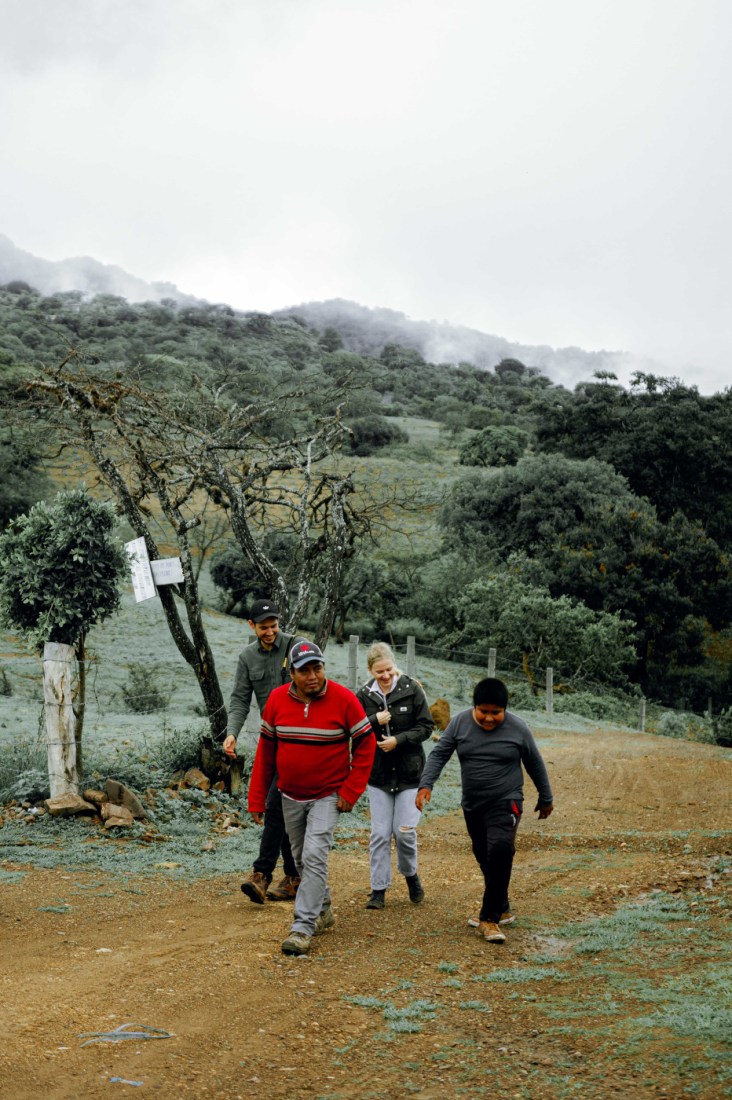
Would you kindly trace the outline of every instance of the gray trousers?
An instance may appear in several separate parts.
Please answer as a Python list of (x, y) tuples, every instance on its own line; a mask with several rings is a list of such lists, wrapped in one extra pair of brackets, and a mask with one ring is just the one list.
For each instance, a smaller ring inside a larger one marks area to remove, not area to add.
[(333, 846), (333, 836), (339, 813), (337, 807), (337, 793), (307, 802), (294, 801), (283, 795), (282, 801), (286, 830), (291, 845), (293, 857), (301, 880), (294, 903), (294, 918), (291, 929), (312, 936), (316, 919), (330, 904), (330, 895), (327, 882), (329, 852)]
[(369, 785), (368, 790), (371, 818), (370, 855), (371, 890), (383, 890), (390, 887), (392, 880), (391, 857), (391, 844), (394, 837), (397, 855), (397, 869), (403, 876), (414, 876), (417, 872), (417, 828), (421, 815), (415, 804), (416, 790), (410, 789), (394, 794)]

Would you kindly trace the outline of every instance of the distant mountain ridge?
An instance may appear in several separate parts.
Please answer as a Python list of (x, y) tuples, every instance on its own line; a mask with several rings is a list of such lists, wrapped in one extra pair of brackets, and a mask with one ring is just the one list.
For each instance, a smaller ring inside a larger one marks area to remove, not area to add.
[(20, 249), (6, 235), (0, 234), (0, 285), (15, 281), (25, 281), (44, 296), (76, 290), (89, 297), (104, 294), (116, 295), (131, 302), (160, 301), (166, 297), (182, 305), (192, 306), (204, 304), (202, 300), (180, 292), (174, 284), (165, 282), (148, 283), (117, 266), (106, 264), (87, 256), (54, 261), (42, 259)]
[(385, 344), (393, 343), (416, 350), (427, 362), (454, 364), (464, 362), (490, 371), (503, 359), (516, 358), (528, 367), (534, 367), (553, 381), (570, 387), (600, 371), (613, 373), (625, 384), (635, 370), (660, 374), (659, 364), (624, 351), (587, 351), (577, 347), (553, 348), (546, 345), (526, 345), (466, 327), (435, 321), (415, 321), (400, 312), (384, 308), (370, 308), (340, 298), (322, 302), (310, 302), (273, 312), (272, 316), (298, 317), (321, 334), (328, 328), (335, 329), (341, 337), (346, 350), (363, 355), (378, 356)]
[[(623, 351), (586, 351), (578, 347), (553, 348), (545, 345), (532, 346), (514, 342), (470, 328), (444, 322), (412, 320), (403, 313), (387, 308), (369, 308), (340, 298), (321, 302), (310, 302), (271, 312), (273, 317), (298, 317), (320, 334), (330, 327), (338, 332), (346, 349), (362, 355), (378, 356), (386, 344), (393, 343), (415, 350), (428, 362), (439, 364), (467, 363), (491, 371), (502, 359), (516, 358), (529, 367), (536, 368), (554, 382), (570, 387), (600, 371), (615, 373), (622, 384), (627, 384), (634, 370), (663, 374), (658, 364)], [(50, 262), (20, 249), (6, 236), (0, 233), (0, 286), (15, 281), (26, 282), (44, 296), (76, 290), (86, 296), (115, 295), (134, 303), (169, 299), (185, 307), (207, 306), (206, 300), (179, 291), (175, 284), (164, 282), (149, 283), (114, 265), (105, 264), (90, 257), (79, 257)]]

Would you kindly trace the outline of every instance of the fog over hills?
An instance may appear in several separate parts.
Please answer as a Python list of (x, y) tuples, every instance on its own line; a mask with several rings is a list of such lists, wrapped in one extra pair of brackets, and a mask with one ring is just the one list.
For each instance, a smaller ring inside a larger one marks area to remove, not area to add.
[[(623, 351), (586, 351), (578, 347), (555, 348), (545, 345), (531, 346), (447, 322), (413, 320), (402, 313), (388, 308), (370, 308), (341, 298), (322, 302), (309, 302), (272, 312), (273, 317), (298, 316), (319, 333), (331, 328), (338, 330), (346, 350), (377, 357), (386, 344), (398, 344), (418, 351), (427, 362), (451, 364), (467, 363), (491, 371), (502, 359), (517, 358), (526, 366), (535, 368), (555, 382), (570, 387), (600, 371), (615, 373), (622, 384), (627, 384), (633, 371), (640, 370), (658, 374), (665, 373), (659, 364)], [(77, 291), (88, 297), (107, 294), (121, 297), (132, 303), (168, 299), (185, 306), (207, 305), (204, 300), (182, 292), (172, 283), (162, 282), (149, 283), (114, 265), (104, 264), (91, 257), (79, 257), (56, 261), (42, 259), (20, 249), (5, 235), (0, 234), (0, 285), (23, 280), (45, 296), (61, 292)]]
[(346, 350), (365, 355), (378, 355), (385, 344), (391, 343), (417, 350), (427, 362), (455, 364), (463, 362), (488, 370), (493, 369), (502, 359), (515, 358), (528, 367), (534, 367), (553, 381), (571, 387), (581, 380), (588, 380), (597, 370), (616, 374), (621, 383), (627, 384), (633, 372), (638, 370), (658, 374), (668, 373), (657, 362), (622, 351), (587, 351), (577, 347), (553, 348), (547, 345), (527, 345), (466, 327), (438, 321), (414, 321), (401, 312), (383, 308), (372, 309), (340, 298), (322, 302), (311, 302), (273, 312), (273, 316), (296, 316), (321, 333), (330, 327), (339, 331)]
[(202, 300), (180, 292), (174, 284), (165, 282), (148, 283), (115, 265), (109, 265), (87, 256), (54, 261), (42, 259), (20, 249), (5, 235), (0, 234), (0, 285), (16, 280), (27, 282), (44, 296), (77, 290), (87, 297), (105, 294), (115, 295), (124, 298), (130, 302), (157, 301), (168, 298), (185, 305), (202, 304)]

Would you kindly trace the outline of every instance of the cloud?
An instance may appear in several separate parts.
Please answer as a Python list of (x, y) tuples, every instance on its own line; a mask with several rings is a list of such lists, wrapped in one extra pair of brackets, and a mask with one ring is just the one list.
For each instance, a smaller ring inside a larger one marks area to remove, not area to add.
[(727, 139), (732, 101), (726, 46), (732, 30), (732, 7), (720, 1), (560, 0), (544, 5), (531, 0), (419, 0), (124, 0), (6, 0), (0, 83), (0, 138), (9, 166), (0, 176), (1, 227), (20, 247), (52, 259), (86, 253), (152, 280), (164, 278), (201, 297), (266, 310), (304, 300), (341, 297), (477, 327), (523, 343), (619, 348), (658, 358), (721, 360), (732, 355), (726, 296), (731, 274), (732, 226), (727, 211), (732, 159)]

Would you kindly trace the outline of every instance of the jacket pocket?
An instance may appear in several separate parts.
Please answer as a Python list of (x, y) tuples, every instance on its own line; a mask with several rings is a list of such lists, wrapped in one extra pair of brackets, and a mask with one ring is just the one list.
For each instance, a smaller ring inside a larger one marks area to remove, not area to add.
[(401, 772), (405, 781), (411, 782), (419, 780), (422, 771), (424, 766), (425, 758), (423, 751), (412, 752), (405, 756), (401, 762)]

